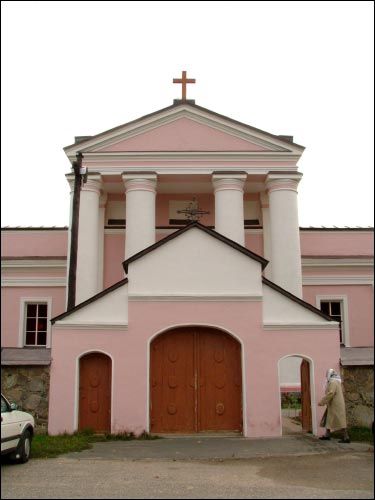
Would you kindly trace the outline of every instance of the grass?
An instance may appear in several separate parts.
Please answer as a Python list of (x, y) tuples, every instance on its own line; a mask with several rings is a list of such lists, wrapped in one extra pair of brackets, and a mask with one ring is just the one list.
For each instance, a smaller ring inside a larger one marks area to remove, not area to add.
[(148, 440), (159, 439), (159, 437), (150, 435), (144, 431), (138, 436), (131, 432), (125, 432), (114, 434), (94, 434), (93, 430), (88, 429), (81, 432), (77, 432), (73, 434), (66, 433), (53, 436), (45, 434), (36, 434), (33, 439), (32, 444), (32, 458), (53, 458), (65, 453), (78, 452), (92, 448), (92, 442), (118, 441), (125, 441), (137, 439), (142, 440)]
[[(356, 442), (364, 442), (373, 443), (373, 437), (371, 429), (367, 427), (350, 427), (352, 428), (348, 428), (348, 431), (351, 441)], [(337, 438), (341, 438), (342, 436), (340, 432), (333, 432), (331, 437)]]

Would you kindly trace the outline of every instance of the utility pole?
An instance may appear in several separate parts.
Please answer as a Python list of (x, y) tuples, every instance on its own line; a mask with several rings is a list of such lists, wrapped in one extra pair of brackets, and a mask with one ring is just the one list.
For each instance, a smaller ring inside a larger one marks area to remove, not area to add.
[(76, 279), (77, 261), (78, 239), (79, 218), (80, 204), (80, 195), (82, 184), (87, 181), (87, 172), (85, 168), (82, 168), (82, 163), (83, 155), (79, 151), (76, 155), (76, 160), (71, 164), (75, 175), (74, 182), (74, 187), (72, 209), (71, 242), (70, 240), (70, 260), (68, 282), (68, 291), (67, 310), (71, 309), (75, 306), (76, 294)]

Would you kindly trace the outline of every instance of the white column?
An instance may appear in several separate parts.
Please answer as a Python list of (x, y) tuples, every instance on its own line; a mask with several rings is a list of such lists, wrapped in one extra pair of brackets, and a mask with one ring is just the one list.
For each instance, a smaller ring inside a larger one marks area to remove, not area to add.
[(244, 246), (245, 242), (244, 223), (244, 205), (243, 201), (244, 187), (244, 183), (247, 177), (247, 173), (213, 174), (212, 179), (215, 197), (215, 230), (232, 240)]
[(268, 260), (269, 262), (264, 270), (264, 274), (267, 279), (272, 280), (272, 264), (271, 257), (272, 259), (271, 250), (271, 245), (270, 222), (269, 205), (269, 201), (267, 193), (263, 192), (260, 195), (260, 202), (262, 213), (263, 240), (263, 252), (264, 258)]
[(125, 247), (125, 260), (147, 247), (155, 243), (155, 210), (156, 186), (157, 176), (153, 173), (131, 173), (122, 175), (125, 187), (126, 199), (126, 224)]
[(104, 235), (105, 217), (105, 213), (107, 198), (107, 193), (102, 192), (99, 199), (99, 225), (98, 229), (99, 233), (99, 240), (98, 271), (98, 291), (102, 291), (104, 286), (104, 278), (103, 274), (104, 266)]
[(99, 253), (99, 202), (101, 182), (101, 176), (98, 174), (89, 174), (87, 182), (82, 187), (80, 197), (80, 207), (78, 237), (77, 264), (76, 291), (76, 304), (78, 304), (94, 295), (100, 291), (98, 281)]
[(297, 194), (297, 187), (302, 174), (291, 174), (287, 175), (277, 174), (269, 174), (266, 181), (269, 198), (271, 249), (272, 275), (273, 281), (280, 286), (298, 297), (302, 298), (302, 283), (301, 260), (300, 241), (298, 217)]

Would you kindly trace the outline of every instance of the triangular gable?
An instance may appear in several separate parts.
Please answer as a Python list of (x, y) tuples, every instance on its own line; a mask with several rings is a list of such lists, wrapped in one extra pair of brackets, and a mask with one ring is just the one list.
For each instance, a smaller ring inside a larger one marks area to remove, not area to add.
[(197, 222), (191, 222), (179, 230), (178, 230), (141, 251), (127, 259), (123, 262), (123, 266), (126, 273), (128, 273), (128, 268), (129, 264), (152, 252), (161, 246), (178, 237), (184, 233), (194, 228), (196, 228), (221, 241), (236, 250), (261, 264), (263, 270), (269, 262), (267, 260), (251, 251), (239, 244), (217, 232)]
[(264, 319), (265, 323), (280, 322), (281, 323), (284, 315), (288, 323), (293, 322), (304, 321), (307, 323), (316, 321), (318, 317), (326, 321), (331, 322), (335, 321), (331, 317), (325, 314), (317, 308), (294, 295), (271, 281), (263, 277), (263, 284), (266, 285), (263, 295), (264, 296), (263, 307)]
[[(50, 320), (52, 324), (58, 321), (63, 320), (69, 316), (76, 316), (84, 311), (83, 315), (89, 317), (91, 322), (94, 322), (95, 318), (95, 313), (93, 316), (92, 311), (97, 314), (101, 315), (102, 314), (101, 310), (97, 308), (97, 301), (102, 299), (106, 302), (108, 295), (116, 293), (122, 287), (128, 283), (128, 279), (125, 278), (81, 303), (69, 310), (55, 317)], [(110, 316), (109, 321), (113, 323), (114, 319), (112, 313), (112, 308), (105, 303), (103, 309), (107, 311)], [(127, 319), (127, 314), (125, 305), (123, 304), (120, 310), (126, 312), (126, 317), (122, 318), (123, 320)], [(124, 294), (118, 294), (121, 302)], [(113, 303), (113, 297), (109, 300)]]
[(167, 124), (159, 126), (149, 131), (144, 132), (132, 137), (121, 140), (105, 146), (97, 151), (102, 152), (159, 151), (269, 151), (272, 149), (235, 136), (189, 118), (182, 117)]
[(69, 157), (73, 158), (78, 151), (85, 153), (106, 153), (158, 151), (198, 151), (206, 152), (210, 151), (247, 152), (273, 152), (302, 154), (304, 148), (280, 136), (274, 135), (250, 126), (191, 103), (179, 103), (150, 114), (128, 123), (88, 138), (78, 143), (67, 146), (64, 150)]

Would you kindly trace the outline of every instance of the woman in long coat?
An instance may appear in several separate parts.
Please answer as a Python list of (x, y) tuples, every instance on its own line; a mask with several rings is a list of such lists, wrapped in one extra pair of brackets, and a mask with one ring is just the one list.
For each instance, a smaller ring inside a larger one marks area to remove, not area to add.
[(327, 415), (325, 424), (326, 432), (324, 436), (319, 438), (323, 440), (329, 440), (331, 437), (331, 432), (341, 430), (343, 438), (338, 442), (343, 443), (350, 443), (349, 434), (348, 436), (346, 419), (345, 404), (341, 383), (341, 379), (337, 373), (332, 369), (328, 369), (326, 376), (327, 380), (325, 394), (319, 403), (319, 406), (327, 405)]

